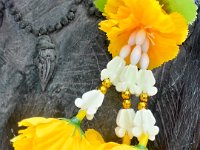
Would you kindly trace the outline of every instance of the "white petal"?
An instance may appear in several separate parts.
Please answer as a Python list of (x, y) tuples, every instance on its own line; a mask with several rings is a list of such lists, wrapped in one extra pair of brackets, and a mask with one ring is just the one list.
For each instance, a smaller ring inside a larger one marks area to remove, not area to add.
[(122, 48), (120, 52), (120, 56), (121, 58), (125, 58), (129, 55), (131, 50), (131, 46), (127, 45), (126, 45), (123, 47)]
[(128, 89), (128, 85), (124, 82), (120, 82), (116, 84), (116, 89), (118, 92), (122, 92), (127, 90)]
[(144, 42), (146, 38), (146, 32), (142, 29), (138, 31), (136, 35), (136, 45), (142, 45)]
[(135, 114), (134, 110), (132, 109), (120, 109), (120, 111), (118, 113), (117, 117), (116, 122), (118, 126), (128, 130), (132, 128), (133, 126), (133, 121)]
[(154, 136), (158, 134), (159, 132), (159, 128), (157, 126), (153, 126), (149, 132), (149, 135), (153, 135)]
[(140, 137), (142, 133), (142, 129), (139, 127), (134, 127), (132, 130), (132, 134), (136, 137)]
[(94, 117), (94, 115), (89, 115), (87, 114), (86, 116), (87, 120), (92, 120)]
[(113, 84), (114, 81), (116, 83), (115, 79), (116, 81), (117, 79), (119, 74), (125, 66), (126, 63), (125, 63), (124, 59), (118, 56), (114, 58), (107, 64), (107, 68), (102, 71), (101, 74), (101, 80), (103, 80), (107, 78), (109, 78)]
[(88, 109), (87, 112), (88, 115), (93, 115), (97, 112), (97, 108), (92, 107)]
[(155, 140), (155, 136), (159, 133), (159, 128), (156, 126), (154, 126), (149, 134), (149, 140), (154, 141)]
[(76, 107), (81, 108), (81, 107), (84, 103), (84, 102), (81, 98), (77, 98), (75, 101), (75, 103)]
[(103, 69), (101, 72), (101, 81), (105, 80), (106, 79), (110, 78), (110, 75), (108, 70), (107, 69)]
[(120, 75), (120, 81), (126, 82), (127, 84), (132, 85), (136, 84), (136, 82), (138, 74), (138, 70), (137, 66), (129, 65), (125, 67), (122, 71)]
[(136, 82), (138, 74), (138, 70), (137, 66), (129, 65), (125, 67), (120, 74), (120, 76), (118, 80), (118, 83), (116, 85), (116, 90), (119, 92), (126, 91), (124, 90), (129, 90), (132, 86), (136, 85)]
[(119, 82), (119, 75), (115, 75), (117, 76), (113, 79), (115, 80), (111, 80), (112, 83), (115, 87)]
[(88, 92), (84, 94), (83, 93), (82, 99), (83, 99), (85, 103), (84, 102), (85, 108), (86, 106), (88, 110), (91, 106), (92, 107), (97, 108), (101, 106), (103, 102), (104, 97), (104, 93), (103, 95), (99, 90), (93, 90)]
[(155, 136), (154, 135), (150, 135), (152, 136), (149, 136), (149, 140), (154, 141), (155, 140)]
[(123, 136), (119, 134), (122, 133), (122, 131), (123, 128), (123, 135), (124, 136), (126, 131), (127, 132), (128, 132), (130, 138), (134, 137), (133, 136), (132, 131), (133, 126), (134, 128), (133, 124), (133, 120), (135, 115), (135, 111), (132, 109), (120, 109), (120, 111), (118, 113), (117, 117), (116, 122), (118, 126), (118, 128), (116, 128), (116, 132), (119, 132), (117, 133), (118, 137), (119, 135), (121, 136)]
[(140, 60), (140, 68), (143, 69), (147, 69), (149, 65), (149, 57), (147, 53), (143, 53)]
[(147, 134), (149, 135), (149, 139), (152, 140), (156, 139), (155, 138), (155, 135), (157, 135), (159, 131), (159, 128), (156, 126), (154, 126), (156, 122), (156, 121), (151, 111), (146, 109), (142, 109), (142, 110), (137, 111), (134, 119), (134, 127), (132, 131), (134, 135), (134, 136), (138, 137), (138, 135), (142, 133)]
[(134, 118), (133, 122), (134, 126), (138, 126), (138, 127), (142, 126), (142, 118), (141, 111), (137, 111)]
[(153, 125), (151, 126), (155, 125), (156, 121), (155, 118), (152, 113), (149, 109), (144, 109), (140, 110), (142, 117), (141, 115), (143, 124), (145, 124), (149, 126)]
[(87, 114), (88, 116), (89, 114), (88, 118), (92, 118), (90, 117), (95, 114), (99, 107), (102, 105), (104, 97), (104, 93), (103, 95), (99, 90), (94, 90), (87, 92), (84, 94), (83, 95), (81, 100), (81, 98), (77, 98), (75, 101), (75, 105), (79, 108), (84, 109), (82, 110), (86, 110)]
[(107, 69), (110, 71), (114, 72), (118, 72), (121, 71), (121, 70), (125, 65), (126, 64), (123, 58), (122, 58), (118, 56), (114, 58), (107, 64)]
[(124, 136), (126, 132), (127, 131), (122, 128), (118, 127), (116, 127), (115, 130), (116, 135), (121, 138), (124, 137)]
[(147, 37), (142, 45), (142, 51), (146, 53), (148, 52), (149, 46), (149, 41)]
[(158, 90), (156, 87), (152, 87), (148, 88), (147, 92), (148, 96), (153, 96), (157, 94)]
[(151, 111), (150, 110), (142, 109), (144, 110), (140, 110), (142, 117), (142, 122), (143, 132), (146, 133), (147, 133), (153, 129), (154, 125), (156, 122), (156, 121)]
[(133, 32), (130, 36), (128, 41), (128, 45), (132, 46), (136, 44), (136, 32)]
[(150, 87), (154, 86), (155, 82), (155, 79), (153, 75), (152, 71), (143, 69), (141, 69), (138, 74), (138, 78), (137, 82), (138, 86), (140, 86), (143, 92), (146, 93), (149, 88)]
[(141, 87), (137, 86), (138, 85), (133, 85), (130, 89), (131, 94), (136, 94), (134, 95), (139, 96), (142, 92), (142, 91)]
[(132, 65), (136, 65), (139, 61), (141, 57), (141, 47), (140, 46), (136, 46), (132, 51), (130, 58), (131, 58), (131, 63)]

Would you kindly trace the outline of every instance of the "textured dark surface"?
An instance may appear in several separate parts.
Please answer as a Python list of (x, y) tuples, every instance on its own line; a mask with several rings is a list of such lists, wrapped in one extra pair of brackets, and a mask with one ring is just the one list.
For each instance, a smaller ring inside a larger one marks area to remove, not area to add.
[[(57, 57), (54, 70), (48, 83), (45, 91), (42, 90), (38, 66), (34, 58), (38, 55), (36, 48), (38, 38), (24, 30), (20, 30), (18, 25), (12, 16), (5, 9), (3, 23), (0, 29), (0, 150), (8, 150), (12, 149), (9, 141), (17, 132), (17, 122), (25, 118), (34, 116), (53, 117), (70, 117), (77, 113), (77, 109), (74, 105), (75, 98), (80, 97), (86, 91), (96, 88), (100, 83), (100, 71), (104, 68), (111, 57), (106, 50), (106, 38), (104, 34), (98, 30), (99, 15), (91, 5), (89, 0), (79, 5), (74, 20), (67, 26), (61, 30), (50, 35), (50, 37), (55, 45), (55, 49)], [(181, 48), (179, 56), (174, 60), (165, 64), (161, 67), (154, 70), (157, 82), (159, 93), (151, 99), (149, 105), (153, 112), (157, 120), (157, 124), (161, 129), (156, 141), (149, 144), (149, 149), (170, 150), (200, 150), (200, 22), (198, 19), (190, 28), (190, 34), (188, 39)], [(17, 6), (26, 20), (27, 20), (37, 27), (57, 22), (71, 6), (72, 0), (15, 0)], [(92, 121), (83, 121), (83, 128), (94, 128), (103, 134), (106, 141), (120, 141), (116, 137), (114, 133), (116, 115), (121, 106), (120, 95), (112, 87), (106, 96), (104, 103)]]

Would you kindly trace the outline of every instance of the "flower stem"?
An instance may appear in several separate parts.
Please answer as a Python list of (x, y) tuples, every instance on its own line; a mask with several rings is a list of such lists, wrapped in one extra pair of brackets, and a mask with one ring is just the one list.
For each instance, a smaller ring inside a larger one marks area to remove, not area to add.
[(76, 116), (76, 117), (80, 122), (84, 119), (86, 115), (86, 111), (81, 109), (80, 109), (77, 115)]
[(127, 132), (126, 132), (125, 136), (123, 138), (123, 144), (130, 145), (131, 144), (131, 140)]
[(138, 141), (139, 139), (139, 145), (142, 145), (146, 147), (148, 142), (148, 138), (149, 138), (148, 134), (143, 134), (139, 137)]

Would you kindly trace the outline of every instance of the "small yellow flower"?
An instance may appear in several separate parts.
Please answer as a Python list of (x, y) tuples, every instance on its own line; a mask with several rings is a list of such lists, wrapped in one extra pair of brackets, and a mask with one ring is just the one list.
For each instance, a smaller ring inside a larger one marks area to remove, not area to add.
[[(125, 51), (130, 51), (136, 47), (136, 51), (135, 54), (131, 54), (129, 52), (129, 57), (126, 58), (127, 63), (130, 63), (131, 55), (134, 59), (137, 58), (134, 63), (138, 64), (140, 59), (140, 65), (152, 69), (159, 66), (164, 63), (176, 57), (178, 53), (179, 49), (179, 45), (186, 39), (188, 31), (187, 27), (188, 27), (187, 23), (183, 16), (178, 13), (174, 12), (168, 15), (162, 8), (156, 0), (108, 0), (104, 10), (104, 15), (106, 16), (107, 20), (100, 22), (100, 29), (106, 32), (108, 38), (110, 42), (108, 49), (113, 57), (118, 56), (120, 52), (125, 45)], [(127, 43), (131, 47), (129, 48), (126, 47)], [(135, 46), (139, 44), (141, 49)], [(128, 52), (125, 52), (125, 55), (128, 56)]]
[(36, 117), (34, 118), (26, 119), (19, 122), (19, 126), (24, 126), (28, 128), (24, 129), (23, 129), (19, 131), (19, 135), (12, 139), (14, 149), (17, 150), (91, 150), (95, 147), (103, 143), (104, 143), (104, 141), (101, 136), (97, 131), (90, 129), (84, 133), (81, 129), (80, 127), (80, 123), (78, 119), (74, 117), (74, 118), (68, 120), (66, 119), (61, 120), (61, 119), (48, 118), (48, 119), (40, 117)]

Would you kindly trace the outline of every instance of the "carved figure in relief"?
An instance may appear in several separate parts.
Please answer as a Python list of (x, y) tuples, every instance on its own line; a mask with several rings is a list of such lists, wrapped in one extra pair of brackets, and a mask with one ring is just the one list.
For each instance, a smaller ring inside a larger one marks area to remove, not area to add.
[(36, 64), (38, 68), (39, 76), (41, 84), (42, 89), (44, 92), (52, 76), (55, 69), (56, 63), (57, 54), (56, 53), (55, 44), (53, 44), (51, 38), (49, 36), (45, 35), (39, 37), (38, 42), (36, 46), (37, 54), (36, 60)]

